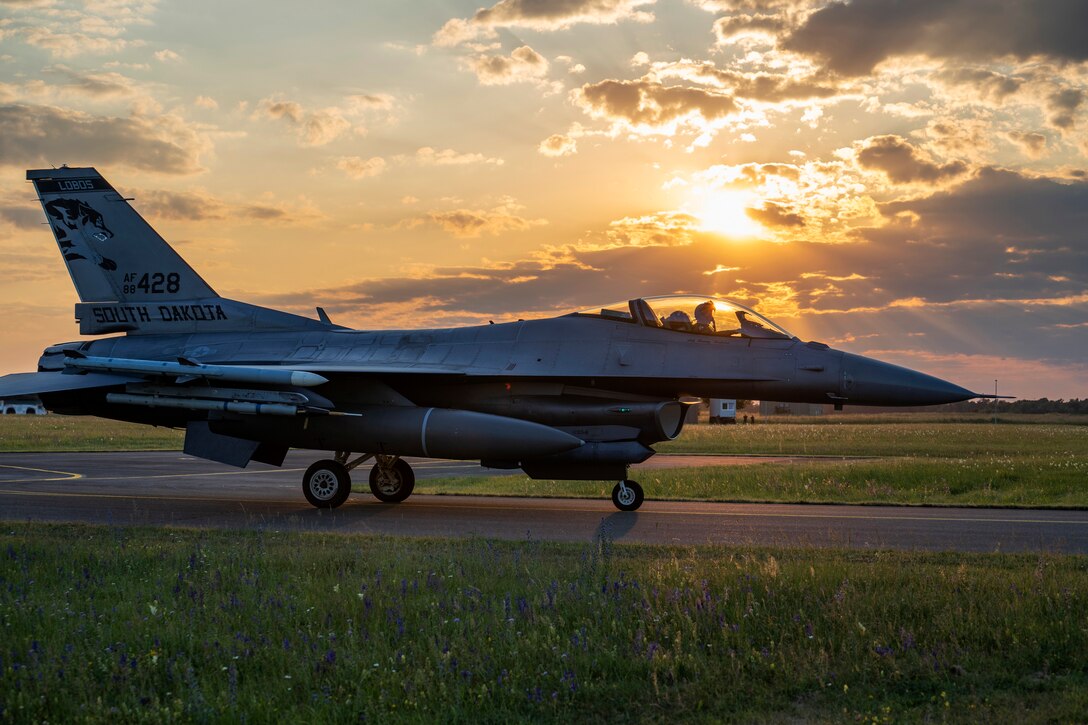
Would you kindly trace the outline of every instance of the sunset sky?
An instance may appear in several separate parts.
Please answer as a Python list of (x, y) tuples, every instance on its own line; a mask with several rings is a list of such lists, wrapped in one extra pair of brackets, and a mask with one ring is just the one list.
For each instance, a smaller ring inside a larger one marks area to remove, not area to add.
[(336, 322), (360, 328), (446, 326), (544, 316), (628, 298), (680, 292), (719, 294), (755, 308), (797, 335), (934, 374), (974, 390), (1034, 398), (1088, 398), (1088, 4), (1082, 0), (681, 0), (504, 0), (481, 8), (477, 2), (158, 2), (154, 0), (0, 0), (0, 373), (32, 370), (44, 345), (79, 338), (73, 319), (74, 290), (24, 171), (50, 165), (95, 166), (221, 295), (305, 314), (322, 304)]

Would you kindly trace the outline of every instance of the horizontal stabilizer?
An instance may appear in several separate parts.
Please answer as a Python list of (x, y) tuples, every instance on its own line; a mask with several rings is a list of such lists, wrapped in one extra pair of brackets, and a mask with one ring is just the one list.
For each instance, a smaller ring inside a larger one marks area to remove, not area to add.
[(0, 378), (0, 399), (61, 392), (118, 386), (141, 379), (128, 375), (116, 375), (95, 373), (83, 375), (75, 375), (58, 372), (30, 372), (10, 374)]

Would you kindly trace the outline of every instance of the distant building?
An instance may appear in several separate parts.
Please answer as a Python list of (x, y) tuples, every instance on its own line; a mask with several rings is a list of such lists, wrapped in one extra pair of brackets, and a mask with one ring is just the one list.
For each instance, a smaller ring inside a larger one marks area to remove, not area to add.
[(822, 404), (796, 403), (773, 401), (760, 401), (759, 406), (760, 416), (789, 415), (812, 416), (824, 415), (826, 411), (826, 406)]
[(20, 398), (11, 398), (4, 400), (0, 400), (0, 410), (3, 414), (8, 415), (22, 414), (29, 415), (40, 415), (48, 413), (40, 401), (37, 397), (22, 397)]
[(734, 399), (723, 399), (711, 398), (709, 401), (709, 422), (712, 424), (736, 424), (736, 405), (737, 401)]

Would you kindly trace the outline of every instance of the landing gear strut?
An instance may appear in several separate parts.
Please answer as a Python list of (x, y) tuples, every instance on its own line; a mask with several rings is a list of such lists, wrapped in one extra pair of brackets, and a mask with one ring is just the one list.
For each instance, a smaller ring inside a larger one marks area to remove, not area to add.
[(626, 479), (621, 481), (613, 488), (611, 496), (614, 504), (620, 511), (635, 511), (641, 506), (644, 500), (644, 493), (640, 484), (632, 480)]
[(370, 472), (369, 481), (371, 491), (380, 501), (391, 503), (401, 502), (410, 496), (414, 488), (415, 477), (410, 464), (396, 456), (376, 454), (364, 454), (350, 461), (350, 452), (342, 451), (335, 453), (335, 458), (320, 460), (309, 467), (303, 477), (303, 494), (314, 507), (331, 509), (342, 505), (351, 493), (350, 471), (372, 458), (376, 461)]

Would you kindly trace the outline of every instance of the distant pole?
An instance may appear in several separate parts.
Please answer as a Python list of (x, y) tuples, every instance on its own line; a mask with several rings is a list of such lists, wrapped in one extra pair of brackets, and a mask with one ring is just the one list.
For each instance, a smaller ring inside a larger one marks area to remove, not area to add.
[(993, 416), (993, 423), (996, 424), (997, 423), (998, 387), (998, 381), (996, 378), (994, 381), (995, 386)]

